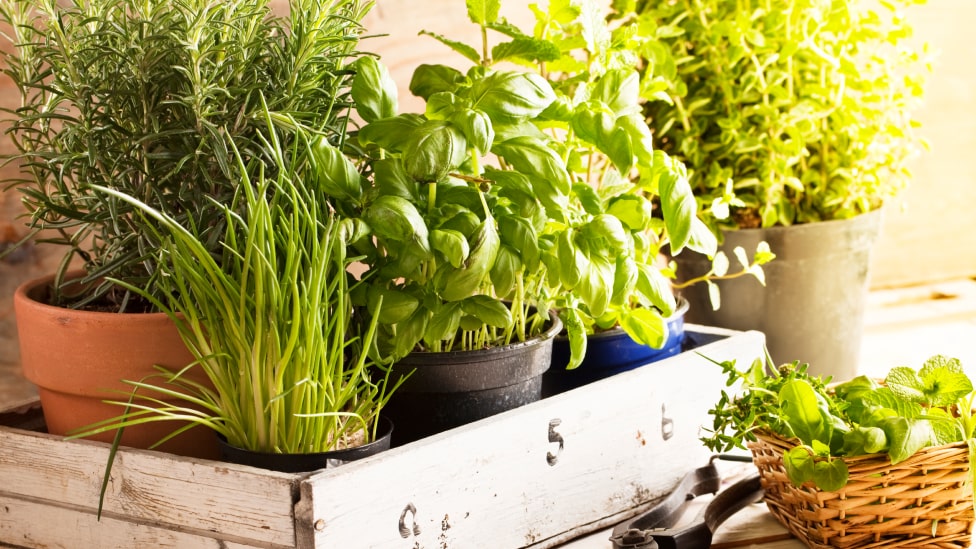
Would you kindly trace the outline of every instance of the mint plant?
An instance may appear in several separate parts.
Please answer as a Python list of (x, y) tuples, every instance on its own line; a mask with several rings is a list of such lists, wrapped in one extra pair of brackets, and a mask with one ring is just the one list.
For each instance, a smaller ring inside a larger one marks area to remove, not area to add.
[(903, 461), (925, 447), (964, 442), (970, 445), (972, 458), (974, 427), (972, 408), (974, 397), (973, 385), (958, 360), (936, 355), (917, 370), (907, 367), (892, 368), (882, 384), (864, 375), (833, 386), (826, 385), (830, 380), (808, 375), (807, 365), (794, 362), (773, 369), (767, 360), (757, 359), (744, 372), (736, 369), (734, 361), (718, 363), (728, 377), (728, 386), (738, 385), (740, 393), (734, 396), (723, 390), (719, 401), (710, 412), (713, 417), (712, 433), (701, 440), (712, 450), (723, 451), (745, 447), (746, 442), (756, 440), (756, 432), (766, 431), (796, 442), (782, 457), (790, 481), (798, 485), (810, 481), (825, 491), (840, 490), (848, 481), (848, 468), (842, 457), (885, 453), (893, 464)]

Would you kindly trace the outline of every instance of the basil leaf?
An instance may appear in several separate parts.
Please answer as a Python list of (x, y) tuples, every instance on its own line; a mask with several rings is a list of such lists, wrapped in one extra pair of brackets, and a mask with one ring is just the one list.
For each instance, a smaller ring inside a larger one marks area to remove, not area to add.
[(379, 323), (391, 325), (402, 322), (414, 314), (420, 303), (419, 299), (409, 293), (396, 289), (373, 285), (369, 285), (367, 290), (368, 310), (371, 315), (376, 315), (379, 310)]
[(395, 116), (397, 112), (398, 93), (396, 85), (386, 66), (373, 56), (362, 56), (352, 65), (355, 72), (351, 85), (350, 91), (357, 112), (364, 121), (371, 122), (381, 119)]
[(620, 323), (625, 332), (633, 338), (638, 343), (658, 349), (662, 348), (667, 338), (668, 332), (666, 320), (658, 311), (645, 308), (628, 309), (620, 318)]
[(612, 69), (603, 74), (595, 83), (591, 94), (591, 98), (598, 100), (609, 107), (615, 118), (640, 112), (640, 75), (636, 70), (629, 68), (625, 69)]
[(672, 253), (678, 254), (689, 242), (691, 238), (692, 220), (696, 217), (697, 205), (683, 166), (680, 162), (676, 162), (657, 150), (654, 157), (660, 160), (661, 166), (659, 173), (659, 189), (661, 200), (661, 207), (670, 240)]
[(636, 159), (638, 165), (649, 168), (653, 165), (653, 136), (645, 120), (641, 114), (636, 114), (625, 115), (617, 117), (615, 123), (618, 128), (623, 130), (629, 135), (632, 153)]
[(512, 314), (510, 309), (503, 303), (497, 299), (484, 295), (476, 295), (466, 298), (460, 302), (460, 306), (465, 314), (475, 317), (481, 322), (490, 326), (501, 327), (509, 325), (512, 321)]
[(485, 112), (472, 109), (463, 109), (454, 113), (451, 119), (462, 131), (468, 143), (477, 150), (478, 155), (486, 155), (490, 150), (495, 138), (494, 129), (490, 118)]
[(650, 201), (646, 200), (641, 197), (632, 195), (621, 195), (610, 200), (607, 209), (607, 213), (617, 218), (626, 225), (629, 230), (636, 231), (642, 230), (649, 225), (653, 217), (653, 207)]
[(623, 306), (629, 303), (629, 299), (635, 290), (639, 276), (639, 270), (636, 263), (632, 257), (622, 253), (617, 259), (614, 274), (614, 280), (611, 301), (614, 305)]
[(500, 241), (495, 226), (494, 219), (490, 218), (480, 224), (472, 239), (471, 251), (466, 262), (460, 269), (440, 269), (435, 276), (435, 285), (438, 289), (441, 296), (445, 301), (459, 301), (474, 294), (489, 276), (491, 268), (496, 260), (500, 245)]
[(383, 195), (376, 198), (368, 207), (365, 213), (365, 220), (370, 226), (374, 234), (382, 238), (396, 242), (412, 242), (418, 245), (424, 251), (429, 252), (428, 231), (425, 221), (412, 203), (405, 199), (397, 196)]
[(333, 146), (324, 138), (320, 138), (312, 145), (310, 157), (313, 169), (319, 186), (325, 194), (341, 200), (350, 199), (358, 202), (362, 195), (362, 179), (356, 166), (337, 148)]
[(467, 92), (474, 108), (485, 112), (494, 120), (512, 123), (536, 117), (554, 101), (556, 96), (550, 84), (543, 77), (534, 73), (509, 71), (497, 71), (475, 81)]
[(566, 229), (557, 236), (555, 251), (558, 262), (557, 272), (563, 289), (573, 291), (577, 286), (590, 266), (587, 256), (577, 247), (574, 237), (576, 232), (572, 229)]
[(441, 180), (452, 170), (457, 168), (466, 159), (466, 141), (462, 133), (452, 124), (442, 121), (428, 121), (415, 129), (404, 147), (403, 156), (404, 167), (408, 175), (419, 182), (429, 182)]
[(398, 196), (414, 203), (420, 203), (421, 199), (417, 182), (410, 178), (403, 167), (402, 161), (398, 158), (385, 158), (373, 162), (374, 183), (381, 194)]
[(559, 316), (562, 322), (569, 341), (570, 351), (570, 359), (566, 367), (567, 370), (572, 370), (578, 367), (585, 357), (587, 346), (587, 338), (585, 332), (585, 328), (581, 319), (579, 310), (574, 307), (564, 307), (559, 310)]
[(499, 249), (496, 259), (490, 270), (490, 278), (496, 293), (500, 298), (507, 298), (515, 291), (518, 274), (523, 271), (523, 263), (519, 253), (507, 245), (502, 244)]
[(571, 178), (562, 158), (542, 141), (532, 137), (522, 136), (495, 144), (492, 148), (493, 152), (511, 164), (517, 171), (526, 176), (532, 185), (535, 194), (546, 207), (564, 211), (567, 205), (567, 196), (572, 186)]
[(659, 269), (652, 265), (638, 264), (639, 274), (636, 288), (642, 298), (659, 310), (664, 316), (670, 316), (676, 308), (676, 303), (670, 280), (663, 275)]
[(374, 144), (385, 150), (393, 152), (401, 152), (405, 143), (409, 141), (418, 127), (425, 123), (425, 119), (420, 115), (409, 113), (389, 118), (381, 119), (368, 124), (361, 129), (357, 135), (360, 145), (365, 147), (369, 145)]
[(613, 269), (607, 260), (598, 256), (591, 256), (587, 267), (583, 272), (577, 285), (573, 290), (586, 306), (592, 316), (597, 317), (602, 316), (609, 306), (614, 282)]
[(409, 89), (413, 95), (422, 98), (426, 101), (435, 94), (441, 92), (447, 92), (456, 93), (460, 86), (466, 82), (466, 77), (459, 71), (453, 68), (442, 65), (421, 64), (414, 70), (409, 85)]
[(470, 251), (468, 242), (464, 234), (457, 231), (451, 230), (436, 229), (430, 232), (430, 242), (433, 249), (444, 255), (452, 266), (459, 268), (467, 258)]
[(433, 347), (440, 341), (450, 338), (457, 332), (461, 322), (462, 314), (463, 314), (459, 303), (439, 303), (431, 308), (431, 316), (423, 336), (423, 340), (428, 346)]
[(633, 247), (632, 241), (619, 219), (614, 216), (607, 214), (601, 214), (593, 217), (583, 228), (584, 233), (587, 238), (593, 238), (604, 239), (609, 245), (609, 249), (604, 254), (611, 252), (621, 253), (631, 251)]
[(430, 318), (430, 312), (423, 308), (418, 308), (407, 320), (397, 323), (395, 331), (389, 331), (384, 338), (376, 338), (377, 340), (384, 339), (390, 342), (392, 347), (391, 356), (394, 360), (402, 358), (414, 350), (419, 342), (423, 339), (423, 336), (427, 329), (427, 325)]
[(498, 216), (499, 237), (513, 249), (518, 251), (518, 255), (530, 271), (535, 271), (538, 267), (540, 255), (538, 234), (533, 226), (524, 218), (510, 215)]

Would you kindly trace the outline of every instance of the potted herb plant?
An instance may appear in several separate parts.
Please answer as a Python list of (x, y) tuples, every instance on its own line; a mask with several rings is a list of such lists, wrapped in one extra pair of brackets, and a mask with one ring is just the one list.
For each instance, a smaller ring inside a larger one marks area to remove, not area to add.
[[(911, 26), (905, 11), (915, 0), (876, 3), (831, 1), (756, 4), (747, 9), (735, 0), (707, 0), (699, 2), (640, 2), (615, 2), (635, 26), (651, 28), (661, 42), (644, 53), (646, 64), (662, 76), (645, 89), (645, 96), (665, 99), (647, 103), (645, 111), (657, 147), (685, 163), (702, 217), (720, 237), (724, 251), (738, 246), (751, 251), (757, 242), (766, 241), (778, 258), (766, 268), (766, 288), (751, 280), (719, 281), (724, 305), (716, 311), (707, 306), (709, 283), (681, 291), (691, 303), (690, 321), (736, 329), (757, 329), (765, 332), (772, 356), (802, 357), (817, 372), (843, 378), (853, 375), (857, 366), (870, 252), (879, 230), (882, 207), (909, 182), (909, 162), (920, 145), (911, 111), (921, 99), (926, 68), (923, 52), (911, 43)], [(707, 269), (707, 262), (686, 253), (679, 258), (679, 280), (694, 278)]]
[[(542, 373), (548, 367), (552, 341), (562, 324), (550, 310), (547, 287), (539, 275), (545, 211), (524, 174), (480, 166), (496, 139), (494, 117), (515, 124), (536, 115), (552, 103), (552, 92), (544, 82), (525, 72), (483, 72), (466, 85), (454, 69), (426, 67), (414, 79), (414, 85), (446, 83), (438, 98), (429, 98), (428, 114), (397, 114), (397, 90), (383, 65), (372, 57), (358, 59), (351, 93), (359, 115), (365, 122), (345, 151), (324, 142), (313, 150), (321, 174), (320, 185), (342, 214), (359, 221), (365, 229), (353, 246), (362, 256), (367, 281), (354, 296), (358, 305), (379, 323), (373, 353), (378, 360), (391, 359), (395, 378), (407, 378), (388, 404), (387, 411), (398, 426), (394, 443), (401, 444), (539, 399)], [(483, 105), (472, 103), (466, 95), (478, 86), (490, 99)], [(560, 175), (557, 157), (541, 156), (549, 161), (547, 178)], [(552, 187), (546, 198), (556, 200), (562, 195)], [(524, 262), (513, 250), (523, 250)]]
[(975, 448), (974, 386), (958, 360), (934, 355), (918, 370), (905, 366), (892, 368), (882, 382), (861, 376), (838, 383), (809, 373), (807, 364), (796, 362), (776, 367), (768, 360), (757, 359), (750, 367), (739, 371), (733, 361), (720, 363), (735, 393), (723, 393), (712, 411), (713, 431), (703, 440), (708, 448), (722, 452), (749, 446), (772, 514), (805, 544), (826, 547), (860, 547), (894, 545), (969, 547), (974, 519), (972, 467)]
[[(664, 318), (675, 310), (675, 300), (665, 275), (656, 263), (659, 246), (669, 241), (675, 250), (686, 246), (711, 254), (716, 239), (695, 216), (694, 199), (680, 169), (666, 155), (650, 150), (650, 133), (639, 110), (639, 76), (624, 46), (610, 47), (611, 38), (594, 1), (563, 11), (538, 12), (540, 26), (563, 24), (601, 36), (591, 50), (568, 38), (575, 30), (560, 31), (567, 43), (525, 33), (499, 18), (499, 1), (468, 5), (468, 16), (483, 38), (479, 48), (439, 36), (433, 36), (472, 62), (466, 71), (442, 65), (420, 65), (413, 74), (409, 90), (426, 101), (424, 114), (397, 114), (397, 92), (381, 64), (370, 58), (359, 59), (352, 93), (364, 125), (357, 133), (355, 152), (322, 147), (323, 165), (333, 166), (325, 186), (344, 214), (362, 219), (372, 232), (359, 243), (371, 276), (360, 302), (368, 305), (383, 297), (379, 344), (399, 362), (393, 367), (414, 373), (391, 400), (390, 409), (412, 414), (411, 426), (427, 425), (426, 435), (539, 397), (541, 375), (549, 366), (549, 350), (543, 351), (536, 367), (503, 367), (496, 356), (502, 344), (520, 346), (543, 332), (548, 340), (560, 329), (549, 311), (555, 309), (570, 341), (572, 367), (585, 354), (586, 336), (600, 322), (620, 326), (654, 346), (663, 344), (666, 332)], [(464, 365), (459, 373), (441, 362), (446, 358), (467, 360), (476, 353), (487, 358), (481, 366)], [(445, 397), (463, 385), (467, 394)], [(488, 38), (495, 33), (503, 38), (493, 46)]]
[[(162, 270), (157, 287), (163, 299), (157, 300), (141, 289), (128, 287), (151, 300), (174, 321), (195, 362), (184, 370), (201, 369), (209, 383), (205, 385), (184, 379), (184, 372), (162, 369), (153, 377), (125, 381), (134, 388), (130, 399), (112, 402), (127, 408), (124, 414), (86, 428), (79, 436), (178, 419), (208, 427), (220, 435), (222, 455), (227, 460), (289, 472), (312, 471), (389, 448), (392, 424), (379, 416), (389, 396), (389, 368), (374, 364), (365, 355), (375, 336), (378, 316), (368, 325), (357, 324), (350, 296), (358, 283), (348, 271), (355, 258), (347, 255), (348, 240), (357, 236), (354, 221), (336, 216), (324, 195), (304, 178), (313, 171), (302, 168), (308, 157), (308, 140), (297, 140), (285, 151), (271, 129), (264, 158), (270, 169), (258, 172), (258, 180), (242, 180), (235, 202), (224, 205), (225, 227), (220, 255), (215, 256), (194, 225), (186, 225), (128, 195), (102, 186), (95, 189), (138, 208), (133, 215), (153, 217), (160, 225), (157, 266)], [(252, 171), (240, 164), (242, 175)], [(172, 404), (162, 399), (174, 398), (180, 403)]]
[[(0, 17), (11, 29), (11, 48), (3, 48), (4, 72), (21, 92), (22, 105), (8, 113), (8, 132), (18, 150), (9, 160), (22, 163), (24, 178), (6, 186), (22, 193), (32, 238), (64, 247), (65, 254), (58, 271), (52, 278), (24, 285), (14, 296), (24, 372), (38, 387), (49, 431), (61, 434), (118, 412), (100, 403), (124, 379), (139, 379), (157, 363), (178, 370), (193, 361), (171, 321), (142, 296), (161, 298), (157, 250), (161, 233), (159, 219), (134, 215), (135, 207), (117, 196), (132, 196), (179, 223), (194, 226), (202, 243), (214, 254), (219, 254), (227, 220), (223, 207), (240, 194), (239, 184), (263, 164), (250, 161), (262, 153), (265, 103), (270, 111), (276, 136), (287, 149), (297, 127), (313, 127), (332, 139), (344, 130), (348, 74), (342, 70), (356, 47), (360, 21), (370, 4), (357, 0), (291, 0), (287, 17), (276, 16), (266, 0), (164, 2), (160, 1), (90, 0), (64, 6), (54, 0), (7, 0), (0, 4)], [(161, 433), (126, 429), (124, 444), (145, 447), (159, 439)], [(200, 453), (201, 440), (190, 440), (170, 451)], [(96, 192), (95, 187), (114, 189), (118, 194)], [(124, 330), (104, 335), (109, 324)], [(244, 162), (234, 162), (235, 149)]]
[(530, 36), (498, 20), (483, 27), (509, 37), (493, 48), (492, 54), (534, 69), (551, 84), (556, 97), (553, 106), (533, 121), (538, 129), (556, 137), (549, 144), (564, 159), (573, 184), (568, 195), (569, 229), (557, 239), (563, 263), (551, 262), (552, 270), (568, 277), (553, 303), (565, 324), (584, 327), (555, 341), (553, 368), (546, 373), (546, 392), (564, 390), (681, 352), (684, 341), (683, 318), (689, 304), (683, 299), (675, 299), (671, 282), (675, 269), (660, 259), (662, 247), (677, 253), (686, 247), (715, 261), (701, 278), (736, 277), (751, 274), (761, 277), (766, 256), (760, 254), (731, 274), (724, 253), (716, 255), (716, 241), (696, 215), (683, 163), (652, 147), (652, 137), (642, 121), (642, 91), (660, 78), (654, 67), (638, 70), (641, 53), (655, 47), (658, 37), (640, 26), (608, 22), (606, 7), (593, 1), (566, 5), (552, 2), (547, 9), (534, 8), (535, 24)]

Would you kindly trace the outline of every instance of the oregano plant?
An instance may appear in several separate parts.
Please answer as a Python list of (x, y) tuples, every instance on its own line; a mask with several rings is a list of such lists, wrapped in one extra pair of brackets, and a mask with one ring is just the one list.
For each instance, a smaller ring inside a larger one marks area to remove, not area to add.
[(925, 0), (896, 0), (881, 2), (841, 0), (801, 0), (785, 3), (733, 0), (679, 0), (668, 2), (645, 0), (615, 0), (617, 11), (658, 36), (660, 44), (644, 52), (645, 65), (659, 76), (643, 90), (645, 97), (662, 99), (646, 103), (646, 112), (656, 146), (684, 162), (703, 217), (713, 228), (766, 227), (849, 218), (876, 209), (899, 194), (910, 180), (910, 162), (925, 144), (918, 134), (914, 113), (922, 98), (928, 67), (927, 49), (912, 38), (911, 6)]

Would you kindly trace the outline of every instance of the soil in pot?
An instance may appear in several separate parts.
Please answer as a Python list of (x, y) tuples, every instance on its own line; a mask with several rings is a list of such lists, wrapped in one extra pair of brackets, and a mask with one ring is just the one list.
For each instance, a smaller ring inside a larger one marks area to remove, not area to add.
[(443, 352), (439, 353), (415, 352), (394, 364), (391, 380), (410, 375), (394, 393), (383, 410), (397, 426), (392, 445), (397, 446), (537, 401), (541, 398), (543, 373), (550, 367), (553, 340), (563, 327), (556, 314), (550, 314), (551, 324), (545, 332), (524, 342), (480, 350)]
[(390, 448), (394, 425), (389, 418), (381, 417), (376, 439), (369, 443), (353, 447), (325, 452), (298, 454), (288, 454), (252, 451), (229, 445), (223, 437), (218, 437), (221, 459), (228, 462), (288, 473), (301, 473), (336, 467), (346, 463), (375, 455)]

